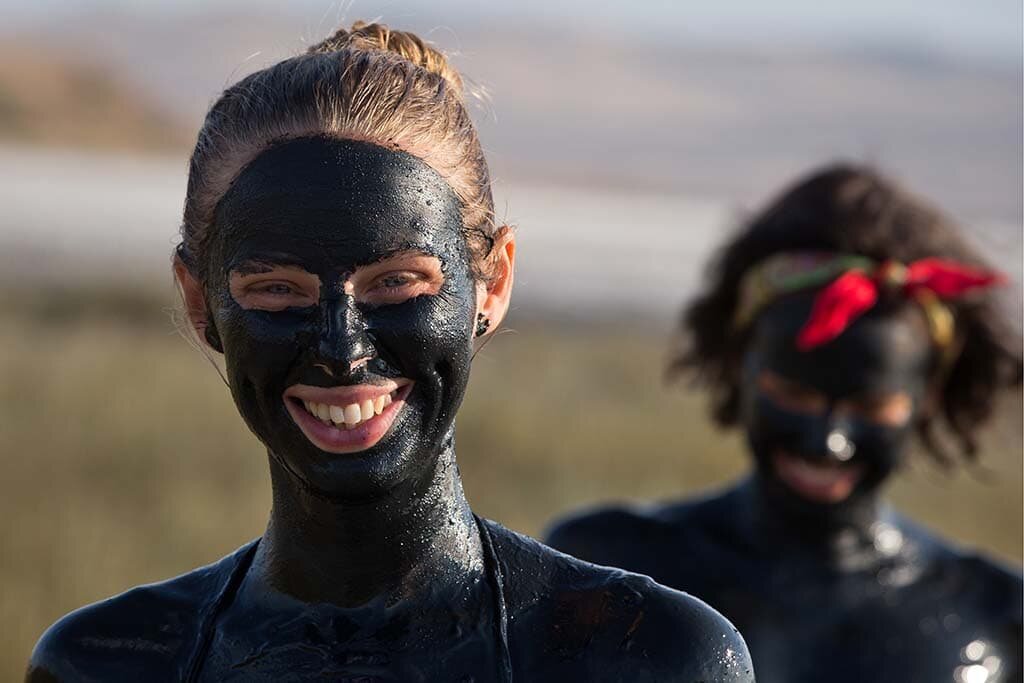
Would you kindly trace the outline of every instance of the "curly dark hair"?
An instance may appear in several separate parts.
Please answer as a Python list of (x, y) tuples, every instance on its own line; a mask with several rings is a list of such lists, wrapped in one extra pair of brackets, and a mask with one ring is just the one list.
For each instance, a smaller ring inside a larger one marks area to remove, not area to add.
[[(955, 226), (931, 204), (908, 193), (870, 167), (838, 162), (815, 171), (789, 188), (746, 223), (710, 262), (707, 272), (708, 288), (684, 308), (668, 373), (671, 378), (689, 377), (710, 390), (714, 420), (723, 428), (738, 422), (742, 358), (750, 337), (750, 330), (737, 330), (733, 324), (740, 281), (747, 270), (776, 252), (817, 250), (856, 253), (880, 261), (892, 259), (906, 263), (926, 257), (939, 257), (986, 268), (986, 262), (962, 239)], [(1001, 388), (1020, 385), (1023, 376), (1021, 338), (990, 293), (951, 303), (960, 353), (937, 379), (937, 410), (924, 412), (915, 426), (928, 452), (943, 464), (952, 462), (949, 455), (934, 433), (935, 420), (940, 414), (964, 457), (973, 461), (977, 451), (976, 431), (992, 416)]]

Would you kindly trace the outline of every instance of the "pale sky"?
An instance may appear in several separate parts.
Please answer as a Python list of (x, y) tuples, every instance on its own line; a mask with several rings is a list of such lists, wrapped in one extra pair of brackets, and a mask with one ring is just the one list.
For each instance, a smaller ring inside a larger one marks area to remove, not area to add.
[[(429, 3), (406, 0), (290, 0), (287, 11), (301, 14), (313, 22), (322, 17), (330, 26), (347, 17), (380, 16), (386, 20), (411, 19), (445, 22), (445, 16), (471, 20), (476, 18), (548, 23), (570, 22), (589, 29), (652, 35), (714, 43), (829, 45), (847, 48), (919, 51), (1020, 65), (1022, 49), (1022, 8), (1020, 0), (860, 0), (854, 3), (837, 0), (740, 0), (709, 2), (690, 0), (635, 0), (631, 2), (595, 2), (591, 0), (517, 0), (513, 3), (475, 0), (433, 0)], [(195, 11), (201, 9), (239, 7), (253, 13), (263, 6), (282, 11), (283, 4), (260, 0), (137, 0), (133, 2), (110, 0), (0, 0), (4, 17), (11, 22), (54, 18), (69, 12), (102, 8), (128, 10), (140, 13)]]

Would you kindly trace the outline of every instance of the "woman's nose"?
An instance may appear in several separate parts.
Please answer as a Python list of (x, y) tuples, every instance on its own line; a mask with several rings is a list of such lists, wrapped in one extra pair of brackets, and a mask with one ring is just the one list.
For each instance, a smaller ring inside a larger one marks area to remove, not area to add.
[(318, 361), (316, 365), (322, 367), (330, 376), (342, 376), (350, 374), (375, 356), (376, 352), (369, 334), (367, 321), (364, 315), (355, 304), (354, 298), (348, 294), (342, 294), (325, 301), (322, 307), (323, 311), (322, 331), (317, 350)]
[(848, 430), (841, 426), (833, 426), (826, 436), (825, 443), (825, 452), (830, 459), (839, 462), (845, 462), (851, 459), (856, 451), (856, 446), (849, 435)]
[(801, 430), (800, 449), (805, 457), (839, 463), (846, 462), (852, 458), (856, 450), (856, 446), (853, 440), (849, 423), (845, 416), (830, 406), (823, 414), (805, 419)]
[(824, 458), (834, 463), (842, 463), (851, 459), (856, 451), (856, 445), (853, 440), (851, 426), (847, 412), (841, 408), (831, 405), (825, 417), (822, 433), (818, 435), (822, 442), (818, 446), (818, 450)]

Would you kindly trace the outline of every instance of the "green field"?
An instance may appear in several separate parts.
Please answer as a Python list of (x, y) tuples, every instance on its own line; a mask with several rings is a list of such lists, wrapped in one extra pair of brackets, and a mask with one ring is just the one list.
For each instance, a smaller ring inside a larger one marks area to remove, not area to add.
[[(0, 481), (0, 513), (6, 521), (0, 547), (0, 620), (7, 626), (0, 647), (0, 680), (18, 680), (32, 644), (47, 624), (71, 609), (141, 583), (168, 577), (220, 557), (262, 531), (270, 503), (264, 452), (244, 428), (215, 369), (176, 332), (164, 298), (132, 287), (97, 292), (43, 292), (28, 296), (8, 289), (0, 301), (0, 440), (3, 444), (4, 474)], [(676, 496), (723, 483), (745, 470), (741, 439), (712, 429), (701, 397), (663, 385), (664, 332), (646, 325), (556, 326), (520, 318), (477, 355), (471, 389), (459, 417), (458, 450), (468, 496), (477, 511), (527, 533), (537, 533), (553, 515), (583, 504), (611, 498), (646, 498)], [(1019, 566), (1022, 549), (1022, 486), (1021, 399), (1010, 396), (1003, 414), (986, 436), (982, 466), (948, 475), (917, 457), (891, 493), (901, 508), (954, 538), (987, 549)]]

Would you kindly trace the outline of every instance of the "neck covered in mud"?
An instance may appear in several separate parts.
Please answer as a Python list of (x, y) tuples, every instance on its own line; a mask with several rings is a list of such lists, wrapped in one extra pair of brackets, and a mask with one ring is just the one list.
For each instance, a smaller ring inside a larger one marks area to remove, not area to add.
[(433, 468), (424, 479), (403, 483), (382, 497), (358, 503), (333, 501), (311, 489), (271, 458), (273, 505), (269, 523), (254, 560), (244, 593), (261, 595), (260, 587), (308, 603), (329, 603), (348, 608), (381, 599), (388, 605), (421, 594), (425, 585), (431, 587), (430, 593), (457, 592), (480, 577), (483, 571), (482, 551), (475, 519), (465, 498), (455, 462), (454, 446), (450, 438)]
[(736, 491), (741, 531), (754, 546), (767, 553), (811, 558), (832, 570), (853, 572), (876, 567), (907, 551), (908, 547), (894, 523), (894, 513), (882, 497), (878, 488), (837, 505), (822, 506), (797, 499), (773, 478), (765, 474), (758, 468)]

